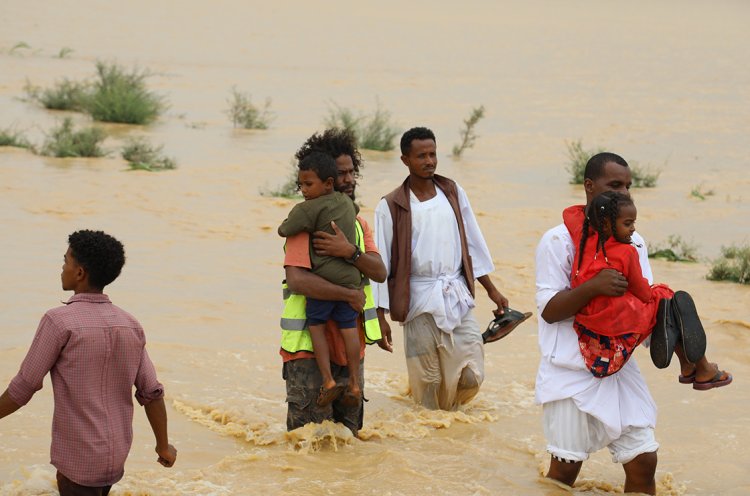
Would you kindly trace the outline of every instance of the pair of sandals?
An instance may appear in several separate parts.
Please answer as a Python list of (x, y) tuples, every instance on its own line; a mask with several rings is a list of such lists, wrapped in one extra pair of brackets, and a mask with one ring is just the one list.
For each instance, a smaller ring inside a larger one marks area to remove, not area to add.
[[(660, 300), (657, 312), (657, 322), (652, 332), (650, 352), (653, 363), (658, 368), (665, 368), (669, 366), (676, 344), (681, 341), (686, 358), (693, 365), (705, 355), (706, 347), (706, 334), (699, 317), (693, 299), (686, 291), (676, 291), (672, 299), (664, 299)], [(713, 378), (708, 381), (696, 381), (695, 370), (690, 376), (679, 375), (679, 382), (683, 384), (692, 384), (693, 389), (703, 391), (728, 385), (732, 382), (732, 376), (716, 366), (717, 371)]]
[(654, 364), (657, 368), (665, 368), (669, 366), (676, 345), (681, 341), (687, 360), (691, 363), (695, 363), (706, 354), (706, 336), (692, 297), (684, 291), (677, 291), (671, 299), (661, 299), (657, 310), (656, 321), (651, 337), (650, 355)]
[(497, 341), (503, 338), (509, 334), (519, 325), (532, 316), (532, 312), (527, 312), (523, 313), (508, 307), (503, 307), (504, 313), (495, 317), (488, 326), (486, 331), (481, 335), (485, 344)]

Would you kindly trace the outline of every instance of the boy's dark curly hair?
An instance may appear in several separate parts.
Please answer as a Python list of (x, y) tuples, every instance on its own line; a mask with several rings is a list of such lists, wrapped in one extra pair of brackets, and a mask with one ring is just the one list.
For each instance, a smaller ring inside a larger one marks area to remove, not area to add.
[(328, 153), (315, 151), (306, 156), (298, 165), (299, 171), (314, 171), (320, 180), (324, 182), (329, 178), (332, 180), (332, 184), (335, 184), (337, 173), (336, 165), (334, 160)]
[(68, 242), (73, 256), (79, 265), (83, 267), (88, 274), (90, 285), (95, 288), (102, 289), (118, 277), (125, 262), (125, 256), (123, 244), (113, 237), (101, 231), (79, 230), (69, 235)]
[(294, 155), (298, 163), (302, 162), (307, 156), (313, 152), (321, 152), (326, 153), (335, 159), (342, 155), (349, 155), (353, 162), (355, 178), (360, 176), (360, 168), (363, 167), (360, 154), (356, 147), (356, 141), (355, 137), (351, 131), (345, 129), (335, 128), (330, 128), (321, 133), (316, 133), (309, 137)]

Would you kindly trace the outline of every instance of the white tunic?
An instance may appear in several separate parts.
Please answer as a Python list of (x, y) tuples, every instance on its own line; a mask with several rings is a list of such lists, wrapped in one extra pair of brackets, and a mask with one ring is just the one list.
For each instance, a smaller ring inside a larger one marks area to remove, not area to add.
[[(656, 407), (634, 358), (630, 359), (619, 372), (604, 378), (596, 378), (586, 369), (578, 344), (577, 334), (573, 328), (573, 318), (552, 324), (546, 322), (541, 315), (550, 299), (560, 291), (570, 289), (570, 275), (576, 248), (565, 225), (561, 224), (546, 232), (539, 243), (536, 253), (536, 301), (539, 318), (539, 345), (541, 356), (536, 382), (536, 401), (541, 404), (566, 398), (572, 398), (580, 410), (593, 416), (601, 421), (611, 439), (618, 439), (628, 427), (656, 427)], [(637, 249), (643, 275), (652, 284), (652, 275), (644, 239), (635, 232), (632, 237)]]
[[(410, 203), (412, 222), (412, 250), (410, 284), (410, 304), (406, 323), (423, 313), (430, 313), (441, 330), (450, 333), (475, 304), (461, 273), (461, 243), (456, 217), (443, 191), (436, 187), (437, 196), (422, 202), (410, 191)], [(490, 254), (464, 190), (457, 184), (457, 190), (460, 210), (463, 220), (475, 278), (491, 273), (495, 270)], [(393, 222), (386, 200), (382, 198), (376, 209), (374, 226), (376, 234), (376, 244), (386, 267), (390, 273), (390, 259), (393, 236)], [(390, 308), (387, 282), (373, 285), (376, 306), (386, 309)]]

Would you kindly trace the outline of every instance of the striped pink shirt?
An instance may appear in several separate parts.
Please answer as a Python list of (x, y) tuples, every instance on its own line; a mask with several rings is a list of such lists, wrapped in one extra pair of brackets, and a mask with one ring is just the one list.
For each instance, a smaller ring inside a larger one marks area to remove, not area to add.
[(55, 403), (52, 430), (51, 463), (67, 478), (81, 485), (98, 487), (114, 484), (122, 478), (126, 459), (132, 443), (133, 402), (131, 397), (133, 385), (136, 389), (135, 397), (142, 406), (163, 396), (163, 386), (158, 382), (155, 369), (145, 349), (145, 333), (134, 317), (111, 303), (106, 294), (80, 293), (70, 298), (66, 305), (48, 311), (42, 318), (26, 358), (8, 388), (9, 395), (18, 405), (25, 405), (42, 386), (45, 375), (50, 371)]

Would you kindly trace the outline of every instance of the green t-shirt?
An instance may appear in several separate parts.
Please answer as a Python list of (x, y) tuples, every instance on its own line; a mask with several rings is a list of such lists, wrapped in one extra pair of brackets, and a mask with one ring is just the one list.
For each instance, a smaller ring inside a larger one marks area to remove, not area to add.
[[(339, 192), (333, 192), (314, 199), (304, 201), (294, 206), (287, 218), (278, 229), (279, 236), (289, 237), (302, 232), (312, 233), (316, 231), (323, 231), (334, 234), (331, 224), (333, 220), (351, 244), (356, 244), (356, 235), (355, 222), (359, 207), (346, 195)], [(312, 272), (335, 284), (356, 288), (360, 286), (362, 277), (360, 271), (351, 264), (339, 257), (317, 255), (310, 244), (310, 249)]]

